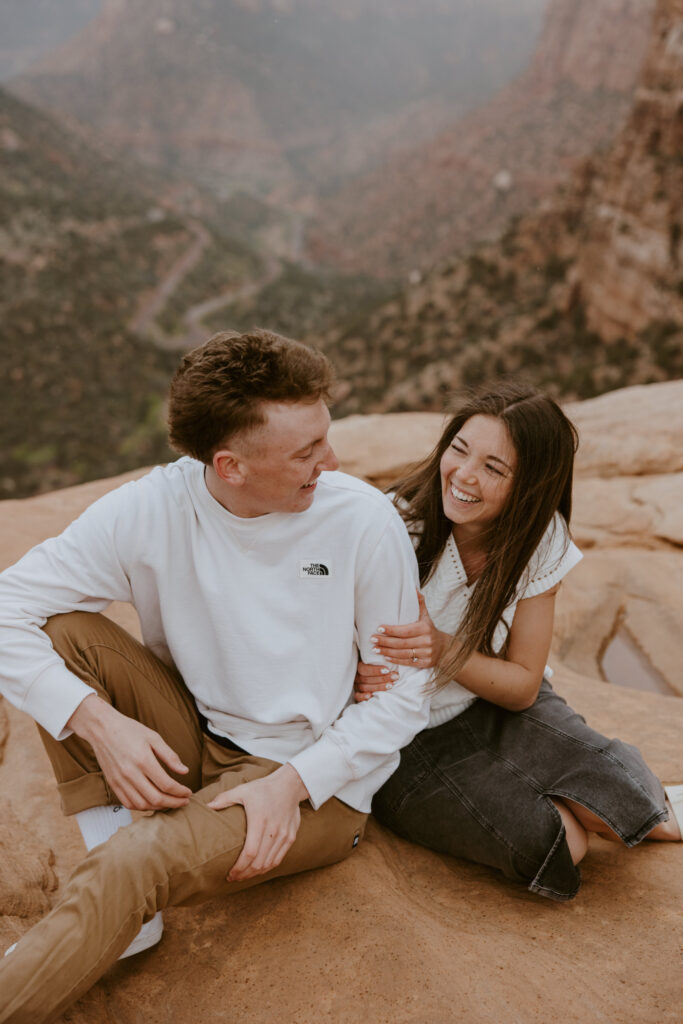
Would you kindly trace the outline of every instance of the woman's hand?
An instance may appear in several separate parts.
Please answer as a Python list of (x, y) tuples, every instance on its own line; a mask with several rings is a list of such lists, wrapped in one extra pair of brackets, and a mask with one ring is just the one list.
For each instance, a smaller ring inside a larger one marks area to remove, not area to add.
[(357, 672), (354, 682), (354, 701), (359, 702), (367, 700), (376, 692), (380, 692), (391, 688), (398, 678), (398, 670), (392, 670), (387, 667), (359, 662), (357, 668)]
[(371, 638), (374, 645), (373, 652), (393, 664), (429, 668), (437, 665), (447, 644), (451, 638), (436, 628), (427, 610), (423, 596), (418, 590), (419, 618), (412, 624), (389, 626), (383, 624)]
[[(380, 626), (373, 638), (373, 652), (393, 665), (413, 666), (419, 668), (431, 668), (437, 665), (451, 637), (436, 628), (430, 617), (422, 594), (418, 590), (419, 617), (416, 622), (404, 625)], [(360, 662), (354, 684), (356, 701), (367, 699), (375, 692), (390, 688), (398, 677), (398, 672), (379, 665), (371, 665)]]

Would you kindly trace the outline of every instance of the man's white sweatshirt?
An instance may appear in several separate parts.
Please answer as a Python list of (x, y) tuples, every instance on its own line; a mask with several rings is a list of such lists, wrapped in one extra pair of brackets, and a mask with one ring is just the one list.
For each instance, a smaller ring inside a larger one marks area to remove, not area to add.
[(354, 705), (351, 692), (359, 650), (363, 661), (376, 662), (370, 637), (381, 623), (413, 622), (418, 616), (416, 563), (405, 528), (389, 500), (374, 488), (342, 473), (322, 473), (312, 505), (299, 514), (275, 513), (247, 520), (232, 515), (209, 494), (202, 464), (187, 457), (103, 496), (59, 536), (42, 543), (0, 576), (0, 683), (7, 698), (60, 740), (70, 735), (65, 723), (91, 689), (66, 669), (41, 628), (50, 615), (76, 610), (100, 612), (112, 601), (132, 601), (139, 615), (144, 643), (164, 661), (175, 663), (213, 732), (228, 737), (252, 754), (292, 764), (301, 777), (316, 808), (333, 794), (359, 810), (368, 812), (372, 795), (398, 765), (398, 750), (428, 723), (427, 672), (403, 668), (393, 689)]

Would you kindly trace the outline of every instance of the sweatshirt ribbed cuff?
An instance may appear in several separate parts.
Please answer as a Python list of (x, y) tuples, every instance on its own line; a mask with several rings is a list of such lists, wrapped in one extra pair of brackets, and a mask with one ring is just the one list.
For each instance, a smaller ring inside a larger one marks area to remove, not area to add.
[(341, 789), (354, 777), (349, 764), (337, 744), (327, 736), (323, 736), (316, 742), (288, 760), (298, 773), (307, 789), (312, 807), (316, 810)]
[(70, 672), (63, 664), (48, 666), (34, 681), (28, 690), (20, 707), (57, 740), (66, 739), (72, 732), (66, 728), (66, 723), (79, 705), (88, 695), (96, 691)]

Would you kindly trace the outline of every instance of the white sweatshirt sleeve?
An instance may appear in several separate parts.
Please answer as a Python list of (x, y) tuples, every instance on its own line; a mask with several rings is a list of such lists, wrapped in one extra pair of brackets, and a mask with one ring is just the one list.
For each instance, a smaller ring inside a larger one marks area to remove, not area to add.
[[(367, 775), (407, 743), (428, 724), (430, 694), (426, 690), (431, 671), (400, 666), (398, 680), (391, 690), (376, 693), (369, 701), (349, 704), (339, 718), (309, 747), (292, 758), (290, 762), (301, 777), (309, 793), (312, 806), (316, 809), (349, 782)], [(407, 533), (398, 515), (392, 516), (379, 541), (368, 551), (356, 577), (355, 616), (361, 659), (369, 664), (381, 661), (372, 649), (371, 636), (381, 624), (411, 623), (417, 620), (419, 613), (416, 589), (419, 584), (415, 556)]]
[(117, 555), (115, 539), (116, 529), (130, 484), (101, 498), (59, 536), (48, 540), (29, 551), (20, 561), (0, 575), (0, 690), (15, 706), (29, 714), (56, 739), (65, 739), (71, 732), (64, 726), (84, 697), (95, 691), (68, 670), (41, 628), (52, 615), (78, 610), (99, 613), (113, 600), (130, 601), (129, 581)]

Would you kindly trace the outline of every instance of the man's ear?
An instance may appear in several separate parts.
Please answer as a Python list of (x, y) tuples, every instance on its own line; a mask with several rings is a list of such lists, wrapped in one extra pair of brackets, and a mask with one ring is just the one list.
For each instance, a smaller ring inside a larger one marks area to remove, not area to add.
[(236, 453), (228, 449), (222, 449), (214, 453), (212, 460), (212, 465), (215, 472), (219, 479), (233, 487), (238, 487), (243, 485), (246, 479), (247, 472), (245, 464)]

